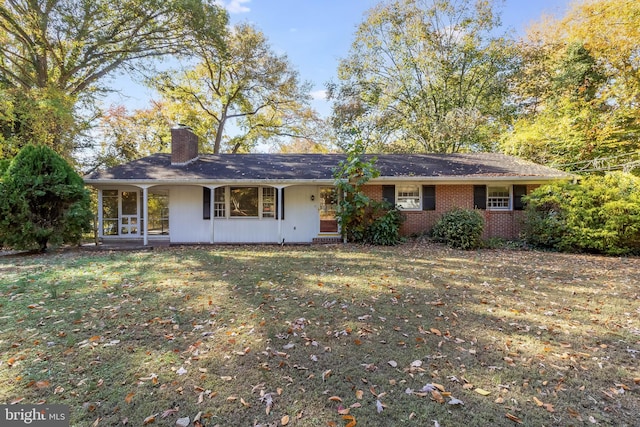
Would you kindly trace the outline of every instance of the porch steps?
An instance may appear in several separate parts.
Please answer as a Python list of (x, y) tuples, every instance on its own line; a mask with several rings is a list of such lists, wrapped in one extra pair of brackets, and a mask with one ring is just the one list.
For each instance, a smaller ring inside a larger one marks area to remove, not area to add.
[(342, 237), (338, 235), (339, 236), (326, 236), (313, 238), (312, 243), (313, 244), (337, 244), (342, 243)]

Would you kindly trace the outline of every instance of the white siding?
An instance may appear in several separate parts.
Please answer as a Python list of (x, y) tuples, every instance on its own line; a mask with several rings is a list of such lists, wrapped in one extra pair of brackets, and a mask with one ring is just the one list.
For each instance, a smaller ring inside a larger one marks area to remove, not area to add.
[(173, 243), (210, 243), (209, 230), (209, 220), (203, 220), (203, 189), (199, 186), (181, 186), (179, 187), (171, 187), (169, 191), (169, 218), (170, 240)]
[[(285, 218), (282, 225), (282, 233), (286, 243), (290, 243), (311, 242), (319, 233), (319, 207), (318, 188), (315, 186), (297, 186), (285, 188)], [(310, 201), (313, 194), (315, 201)]]
[[(281, 224), (281, 237), (278, 233), (278, 220), (271, 218), (214, 218), (214, 243), (279, 243), (284, 239), (286, 243), (303, 243), (310, 242), (318, 235), (319, 229), (318, 197), (316, 186), (305, 186), (303, 187), (289, 187), (285, 189), (285, 214)], [(198, 186), (171, 187), (169, 196), (170, 238), (171, 243), (210, 243), (210, 220), (203, 220), (203, 212), (202, 187)], [(315, 196), (315, 201), (311, 201), (311, 195)]]

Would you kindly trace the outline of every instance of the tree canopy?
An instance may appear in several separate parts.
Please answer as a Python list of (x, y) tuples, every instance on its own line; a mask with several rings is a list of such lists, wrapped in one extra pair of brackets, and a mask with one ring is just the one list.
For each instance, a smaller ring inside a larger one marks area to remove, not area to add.
[(6, 0), (0, 3), (0, 102), (10, 103), (12, 113), (0, 116), (0, 126), (8, 153), (0, 153), (10, 157), (22, 146), (30, 142), (47, 144), (68, 157), (75, 147), (74, 137), (78, 134), (81, 111), (92, 98), (106, 89), (102, 82), (104, 77), (115, 72), (125, 72), (146, 59), (188, 53), (195, 43), (218, 43), (227, 21), (227, 14), (213, 2), (202, 0)]
[(161, 73), (149, 82), (160, 92), (163, 102), (176, 122), (188, 123), (205, 141), (209, 141), (209, 152), (249, 152), (257, 143), (276, 140), (280, 137), (311, 138), (312, 127), (318, 120), (314, 111), (309, 107), (310, 95), (310, 85), (302, 81), (286, 56), (277, 54), (272, 50), (265, 35), (251, 24), (238, 24), (225, 34), (222, 45), (207, 43), (198, 44), (192, 53), (197, 62), (177, 72), (173, 70)]
[(490, 148), (500, 130), (504, 115), (508, 113), (507, 94), (507, 77), (511, 70), (513, 49), (507, 37), (494, 36), (500, 22), (492, 3), (488, 1), (450, 0), (396, 0), (381, 3), (369, 11), (364, 22), (358, 28), (348, 57), (342, 60), (339, 67), (339, 83), (330, 85), (330, 95), (334, 102), (333, 124), (343, 138), (354, 132), (366, 140), (372, 151), (397, 151), (452, 152)]
[(617, 169), (632, 170), (640, 161), (640, 111), (637, 107), (640, 100), (640, 41), (640, 3), (629, 0), (591, 0), (574, 4), (566, 16), (559, 20), (546, 19), (531, 29), (520, 45), (520, 70), (514, 82), (514, 100), (518, 107), (519, 114), (512, 131), (503, 136), (503, 150), (538, 162), (554, 164), (578, 171)]

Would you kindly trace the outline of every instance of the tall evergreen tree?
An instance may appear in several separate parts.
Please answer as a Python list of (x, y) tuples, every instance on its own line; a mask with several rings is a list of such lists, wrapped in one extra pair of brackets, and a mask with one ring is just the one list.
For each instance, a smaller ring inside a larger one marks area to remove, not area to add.
[(50, 244), (57, 245), (64, 243), (79, 243), (83, 232), (89, 231), (92, 218), (89, 195), (82, 179), (65, 160), (51, 149), (43, 145), (26, 145), (14, 158), (5, 172), (0, 183), (0, 239), (5, 245), (18, 249), (37, 249), (44, 252)]

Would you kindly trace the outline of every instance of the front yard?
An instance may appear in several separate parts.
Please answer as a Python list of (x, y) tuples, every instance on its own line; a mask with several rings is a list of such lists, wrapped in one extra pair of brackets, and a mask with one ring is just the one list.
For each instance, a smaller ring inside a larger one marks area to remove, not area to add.
[(458, 426), (504, 426), (637, 425), (640, 412), (640, 259), (503, 250), (458, 251), (430, 244), (412, 242), (391, 249), (347, 245), (299, 247), (261, 246), (170, 248), (136, 252), (65, 251), (41, 256), (0, 256), (0, 403), (59, 403), (69, 405), (73, 426), (172, 425), (185, 416), (207, 426)]

